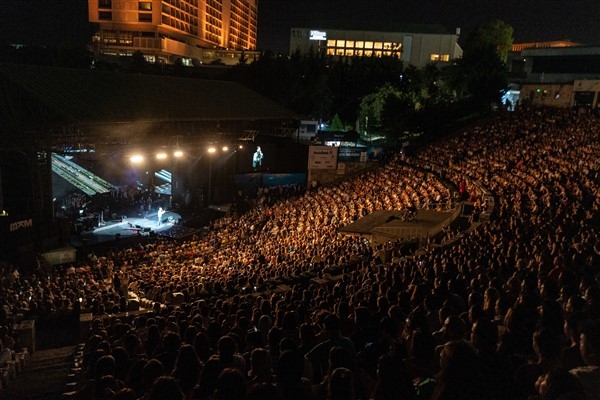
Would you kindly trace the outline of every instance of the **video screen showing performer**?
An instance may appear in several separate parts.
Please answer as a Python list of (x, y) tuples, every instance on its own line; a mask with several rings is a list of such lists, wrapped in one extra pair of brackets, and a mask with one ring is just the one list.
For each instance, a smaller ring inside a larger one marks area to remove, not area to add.
[(262, 165), (263, 158), (263, 154), (260, 146), (257, 146), (257, 148), (253, 155), (252, 164), (253, 170), (256, 171), (260, 169), (261, 169)]

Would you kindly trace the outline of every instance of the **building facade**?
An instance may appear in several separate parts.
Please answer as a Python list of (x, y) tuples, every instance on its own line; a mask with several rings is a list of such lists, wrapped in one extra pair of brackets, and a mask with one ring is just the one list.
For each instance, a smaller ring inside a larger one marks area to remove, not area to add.
[(600, 104), (600, 46), (589, 46), (567, 41), (528, 43), (513, 45), (513, 50), (509, 56), (510, 77), (514, 84), (520, 87), (516, 102), (511, 100), (514, 105), (520, 102), (540, 106), (590, 108), (598, 108)]
[(98, 55), (115, 56), (130, 56), (137, 51), (141, 51), (147, 61), (171, 64), (179, 62), (185, 65), (197, 65), (204, 63), (236, 64), (243, 54), (251, 57), (256, 50), (257, 36), (257, 0), (88, 0), (89, 18), (90, 22), (99, 24), (99, 30), (93, 37), (94, 50)]
[(430, 63), (447, 63), (462, 56), (462, 50), (457, 42), (459, 37), (459, 29), (453, 34), (448, 34), (443, 27), (433, 26), (429, 26), (421, 32), (398, 31), (394, 32), (326, 29), (292, 28), (290, 36), (290, 53), (298, 52), (305, 54), (311, 51), (339, 57), (368, 57), (397, 56), (407, 65), (422, 67)]
[(600, 79), (586, 79), (563, 83), (525, 83), (521, 86), (520, 93), (521, 99), (530, 104), (537, 106), (545, 106), (566, 108), (570, 107), (579, 108), (587, 108), (591, 109), (600, 107)]

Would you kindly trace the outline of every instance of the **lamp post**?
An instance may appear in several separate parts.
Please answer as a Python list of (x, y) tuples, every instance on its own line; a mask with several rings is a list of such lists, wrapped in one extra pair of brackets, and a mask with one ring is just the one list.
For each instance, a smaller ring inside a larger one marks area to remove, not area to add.
[(172, 201), (174, 197), (178, 199), (180, 194), (179, 179), (180, 181), (179, 170), (179, 158), (183, 157), (183, 152), (180, 150), (175, 150), (172, 154), (171, 161), (172, 165), (171, 172), (171, 198), (170, 196), (171, 208), (172, 206)]
[(210, 207), (211, 200), (212, 196), (212, 159), (213, 155), (216, 151), (216, 147), (209, 147), (208, 150), (207, 150), (209, 154), (208, 161), (209, 168), (208, 169), (208, 197), (207, 201), (208, 203), (208, 207)]

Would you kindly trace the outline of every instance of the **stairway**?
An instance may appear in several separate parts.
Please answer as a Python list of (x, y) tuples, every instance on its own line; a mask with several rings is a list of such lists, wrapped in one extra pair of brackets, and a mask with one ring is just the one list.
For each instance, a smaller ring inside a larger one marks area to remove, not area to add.
[(38, 351), (31, 355), (27, 363), (16, 376), (16, 379), (9, 381), (7, 385), (0, 391), (0, 399), (23, 400), (59, 400), (64, 398), (63, 393), (69, 390), (67, 385), (74, 363), (74, 356), (77, 350), (76, 346), (70, 346), (61, 348)]

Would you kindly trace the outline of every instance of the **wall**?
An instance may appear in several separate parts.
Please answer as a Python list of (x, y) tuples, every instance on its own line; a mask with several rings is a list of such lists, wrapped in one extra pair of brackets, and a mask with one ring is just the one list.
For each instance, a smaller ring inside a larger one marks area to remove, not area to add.
[(522, 85), (520, 91), (520, 101), (523, 102), (538, 106), (547, 106), (564, 108), (573, 106), (573, 85), (569, 83), (549, 83), (545, 84), (541, 83), (528, 83)]

